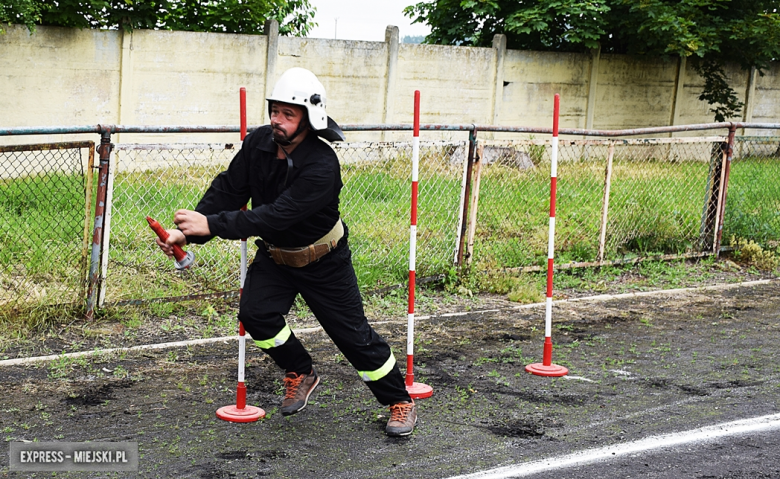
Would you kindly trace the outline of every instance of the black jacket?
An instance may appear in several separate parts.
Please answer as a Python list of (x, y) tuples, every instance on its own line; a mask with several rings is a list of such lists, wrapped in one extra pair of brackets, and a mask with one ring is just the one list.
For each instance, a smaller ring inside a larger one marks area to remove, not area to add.
[[(290, 155), (294, 165), (289, 174), (287, 159), (277, 159), (277, 145), (273, 142), (271, 126), (262, 126), (245, 137), (242, 148), (232, 160), (227, 170), (216, 177), (195, 209), (206, 216), (212, 236), (187, 236), (189, 243), (204, 243), (215, 236), (227, 239), (239, 239), (254, 236), (280, 247), (299, 247), (309, 245), (329, 232), (339, 217), (339, 196), (342, 186), (338, 158), (331, 147), (310, 131)], [(251, 199), (251, 210), (245, 211), (239, 209)]]

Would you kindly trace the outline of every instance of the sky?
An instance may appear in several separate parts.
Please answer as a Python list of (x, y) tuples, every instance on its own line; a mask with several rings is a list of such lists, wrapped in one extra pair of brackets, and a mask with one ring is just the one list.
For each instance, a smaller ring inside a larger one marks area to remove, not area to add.
[(415, 36), (428, 34), (431, 28), (426, 25), (411, 25), (411, 19), (403, 15), (403, 8), (417, 3), (422, 0), (310, 0), (310, 4), (317, 9), (314, 19), (318, 24), (307, 37), (349, 40), (380, 41), (385, 41), (385, 30), (388, 25), (393, 25), (399, 27), (399, 40), (403, 41), (404, 36)]

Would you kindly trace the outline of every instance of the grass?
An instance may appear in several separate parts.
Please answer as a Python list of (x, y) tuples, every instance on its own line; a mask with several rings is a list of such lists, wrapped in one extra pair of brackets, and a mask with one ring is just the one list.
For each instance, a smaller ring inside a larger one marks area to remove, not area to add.
[[(215, 240), (207, 244), (188, 246), (196, 255), (196, 267), (186, 272), (174, 272), (171, 261), (159, 252), (144, 218), (148, 214), (168, 227), (176, 208), (192, 208), (223, 164), (208, 164), (196, 161), (190, 165), (179, 163), (164, 169), (144, 169), (137, 164), (132, 171), (117, 171), (114, 182), (108, 273), (104, 280), (107, 301), (157, 298), (233, 290), (238, 287), (239, 242)], [(6, 299), (0, 314), (17, 313), (28, 304), (68, 303), (82, 311), (88, 258), (83, 247), (84, 223), (84, 179), (79, 175), (30, 176), (0, 182), (0, 284), (17, 296)], [(708, 163), (699, 161), (632, 160), (618, 156), (614, 160), (604, 259), (630, 258), (642, 255), (699, 251), (702, 213), (707, 190)], [(457, 282), (467, 290), (507, 294), (520, 303), (538, 301), (538, 280), (533, 277), (502, 277), (489, 272), (500, 268), (546, 264), (549, 211), (549, 165), (538, 157), (533, 168), (522, 169), (497, 163), (483, 166), (473, 252), (472, 279)], [(410, 205), (410, 151), (402, 149), (362, 161), (345, 161), (342, 166), (343, 190), (341, 200), (342, 214), (350, 229), (353, 260), (360, 285), (365, 291), (406, 282), (408, 276)], [(451, 275), (459, 217), (462, 165), (450, 163), (450, 152), (436, 145), (421, 148), (416, 267), (418, 277), (440, 274)], [(596, 259), (602, 211), (605, 158), (593, 156), (589, 159), (568, 159), (559, 164), (555, 248), (556, 264)], [(773, 160), (743, 157), (732, 167), (724, 238), (732, 236), (774, 245), (780, 240), (780, 187), (774, 183)], [(150, 307), (163, 316), (172, 305), (156, 302)], [(366, 153), (357, 148), (338, 150), (344, 156)], [(610, 268), (601, 268), (599, 281), (609, 282)], [(570, 274), (570, 283), (585, 279), (590, 273)], [(683, 275), (671, 267), (658, 274)], [(250, 243), (250, 259), (256, 248)]]
[[(633, 161), (616, 159), (613, 166), (605, 250), (605, 259), (616, 259), (654, 253), (681, 253), (698, 250), (700, 222), (707, 184), (707, 164), (699, 161), (673, 162), (650, 161), (639, 164)], [(491, 165), (482, 175), (474, 255), (479, 259), (488, 258), (506, 267), (515, 267), (546, 263), (550, 191), (549, 166), (519, 171), (502, 165)], [(556, 202), (556, 226), (555, 249), (557, 262), (593, 261), (597, 253), (602, 211), (605, 162), (602, 158), (589, 161), (576, 161), (559, 166)]]
[(731, 169), (727, 197), (727, 206), (723, 229), (723, 238), (737, 237), (755, 241), (763, 245), (776, 244), (780, 239), (780, 182), (776, 181), (780, 164), (777, 158), (742, 158), (734, 161)]
[[(80, 176), (61, 174), (27, 176), (23, 178), (0, 180), (0, 281), (6, 289), (27, 290), (28, 295), (42, 294), (42, 289), (46, 287), (48, 295), (58, 297), (62, 302), (75, 299), (70, 289), (83, 290), (84, 278), (81, 274), (85, 269), (87, 254), (84, 242), (85, 204), (84, 178)], [(7, 298), (0, 292), (0, 301)]]

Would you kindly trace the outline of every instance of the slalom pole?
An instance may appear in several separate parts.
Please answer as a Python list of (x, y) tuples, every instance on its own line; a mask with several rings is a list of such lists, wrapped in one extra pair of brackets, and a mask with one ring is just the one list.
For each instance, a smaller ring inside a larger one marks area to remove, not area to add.
[(406, 386), (407, 391), (413, 399), (430, 397), (433, 393), (432, 387), (422, 383), (414, 382), (413, 354), (414, 332), (415, 297), (415, 279), (416, 245), (417, 211), (418, 189), (419, 147), (420, 90), (414, 92), (414, 121), (412, 169), (411, 210), (410, 233), (409, 285), (408, 308), (407, 359)]
[(550, 210), (548, 241), (548, 259), (545, 325), (545, 339), (543, 353), (543, 362), (527, 365), (525, 371), (540, 376), (557, 377), (568, 375), (568, 369), (562, 366), (552, 364), (552, 353), (553, 347), (551, 337), (552, 298), (553, 284), (554, 246), (555, 222), (555, 215), (557, 184), (558, 129), (559, 117), (560, 95), (555, 93), (554, 100), (553, 130), (551, 159), (551, 175)]
[[(231, 422), (252, 422), (264, 417), (266, 413), (263, 409), (246, 404), (245, 367), (245, 331), (243, 325), (239, 320), (239, 347), (237, 397), (235, 405), (226, 406), (218, 409), (216, 413), (219, 418)], [(247, 239), (242, 237), (241, 242), (240, 275), (240, 281), (239, 298), (242, 294), (247, 272)], [(246, 88), (240, 87), (240, 106), (241, 138), (242, 142), (246, 136), (247, 130), (246, 107)], [(246, 205), (241, 209), (246, 211)]]

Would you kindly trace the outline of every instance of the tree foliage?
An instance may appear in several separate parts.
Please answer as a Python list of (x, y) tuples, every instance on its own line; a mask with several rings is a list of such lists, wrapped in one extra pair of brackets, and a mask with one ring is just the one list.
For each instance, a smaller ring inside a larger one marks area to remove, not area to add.
[(303, 36), (314, 26), (313, 19), (315, 11), (308, 0), (0, 0), (0, 34), (4, 23), (25, 24), (32, 33), (36, 24), (79, 28), (108, 29), (157, 29), (256, 34), (262, 33), (266, 20), (275, 19), (280, 23), (280, 34)]
[(705, 87), (700, 98), (711, 105), (717, 122), (737, 115), (743, 106), (728, 83), (724, 68), (725, 64), (736, 63), (746, 70), (756, 66), (760, 74), (774, 60), (780, 57), (780, 0), (438, 0), (429, 0), (407, 7), (404, 13), (416, 23), (428, 24), (432, 29), (425, 43), (480, 46), (490, 46), (495, 34), (506, 34), (508, 48), (547, 51), (582, 52), (599, 47), (602, 52), (639, 55), (691, 57), (695, 71), (705, 79)]
[(34, 30), (35, 24), (40, 21), (40, 15), (41, 3), (30, 0), (0, 0), (0, 34), (4, 33), (3, 24), (17, 23), (26, 25), (30, 31)]

